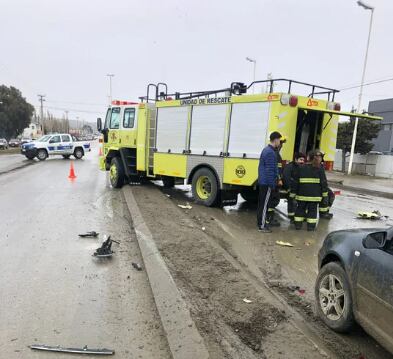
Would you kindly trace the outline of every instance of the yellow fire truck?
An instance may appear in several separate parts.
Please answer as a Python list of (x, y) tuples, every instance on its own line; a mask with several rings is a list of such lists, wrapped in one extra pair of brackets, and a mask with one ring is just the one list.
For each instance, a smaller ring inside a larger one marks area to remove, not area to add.
[[(114, 101), (107, 111), (104, 125), (99, 118), (96, 125), (103, 135), (103, 155), (100, 159), (100, 168), (109, 172), (112, 187), (119, 188), (127, 181), (140, 181), (144, 179), (161, 179), (166, 187), (181, 183), (191, 184), (194, 200), (207, 206), (235, 204), (239, 193), (247, 200), (255, 195), (258, 175), (258, 162), (261, 151), (268, 141), (270, 132), (277, 130), (286, 137), (286, 142), (281, 151), (283, 162), (292, 161), (295, 152), (306, 152), (319, 147), (325, 154), (325, 165), (328, 170), (332, 169), (335, 156), (338, 121), (339, 116), (346, 116), (373, 119), (381, 119), (367, 114), (357, 114), (340, 111), (340, 104), (334, 101), (338, 90), (286, 79), (256, 81), (247, 86), (242, 83), (235, 82), (228, 88), (218, 90), (168, 94), (167, 84), (148, 84), (146, 96), (140, 98), (140, 102)], [(294, 86), (307, 87), (309, 95), (299, 96), (292, 93)], [(247, 94), (252, 86), (266, 86), (266, 93)], [(274, 90), (285, 84), (285, 91)]]

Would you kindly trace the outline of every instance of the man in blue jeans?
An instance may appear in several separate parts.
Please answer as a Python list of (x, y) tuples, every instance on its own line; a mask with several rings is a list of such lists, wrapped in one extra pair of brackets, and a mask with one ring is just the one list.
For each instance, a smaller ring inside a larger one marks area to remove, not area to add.
[(258, 181), (259, 193), (258, 197), (257, 220), (258, 230), (263, 233), (271, 233), (267, 219), (269, 205), (269, 201), (271, 197), (272, 190), (274, 190), (277, 184), (278, 176), (277, 159), (276, 150), (280, 145), (280, 141), (282, 136), (279, 132), (275, 131), (270, 134), (270, 144), (263, 149), (260, 158), (258, 172)]

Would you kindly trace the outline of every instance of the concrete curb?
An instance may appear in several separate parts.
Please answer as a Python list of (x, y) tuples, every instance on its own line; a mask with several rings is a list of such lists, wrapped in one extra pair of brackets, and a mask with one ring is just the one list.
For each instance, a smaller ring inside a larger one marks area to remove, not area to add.
[(349, 186), (342, 183), (331, 181), (327, 181), (334, 187), (345, 190), (352, 191), (357, 193), (361, 193), (370, 195), (389, 199), (393, 199), (393, 193), (388, 192), (384, 192), (367, 189), (359, 187)]
[(132, 218), (138, 242), (144, 262), (155, 301), (169, 345), (172, 355), (174, 359), (205, 359), (209, 358), (209, 353), (200, 334), (197, 329), (195, 324), (191, 317), (188, 307), (177, 287), (171, 274), (154, 241), (153, 237), (144, 220), (135, 199), (130, 186), (124, 186), (123, 191), (128, 208)]

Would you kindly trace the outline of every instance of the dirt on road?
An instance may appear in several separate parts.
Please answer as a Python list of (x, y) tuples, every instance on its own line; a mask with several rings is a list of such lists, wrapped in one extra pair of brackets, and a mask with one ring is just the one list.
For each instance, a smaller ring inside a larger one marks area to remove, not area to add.
[(228, 230), (225, 223), (218, 218), (221, 209), (208, 209), (190, 202), (192, 209), (181, 209), (178, 204), (186, 205), (187, 198), (181, 190), (161, 190), (153, 185), (133, 187), (133, 194), (161, 252), (176, 282), (190, 306), (192, 315), (207, 345), (212, 358), (321, 358), (325, 357), (340, 358), (360, 358), (362, 354), (357, 348), (349, 346), (345, 339), (325, 328), (314, 315), (311, 302), (295, 290), (286, 286), (281, 283), (282, 275), (280, 266), (274, 258), (271, 241), (266, 241), (264, 255), (259, 260), (260, 270), (264, 270), (264, 276), (257, 276), (255, 271), (241, 258), (228, 241)]

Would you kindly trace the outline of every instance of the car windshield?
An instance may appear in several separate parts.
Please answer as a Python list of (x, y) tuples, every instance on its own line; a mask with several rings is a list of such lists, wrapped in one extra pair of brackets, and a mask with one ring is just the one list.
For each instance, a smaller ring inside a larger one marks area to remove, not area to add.
[(51, 136), (47, 135), (45, 136), (44, 136), (38, 139), (37, 141), (40, 142), (47, 142)]

